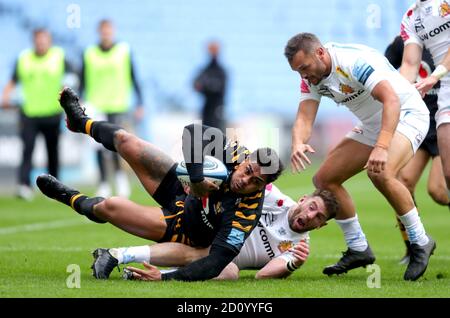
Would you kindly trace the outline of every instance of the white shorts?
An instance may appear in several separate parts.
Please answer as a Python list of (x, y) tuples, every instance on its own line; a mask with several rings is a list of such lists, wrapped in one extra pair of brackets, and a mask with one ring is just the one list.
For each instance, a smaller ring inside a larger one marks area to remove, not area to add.
[[(419, 94), (411, 96), (402, 106), (399, 121), (396, 130), (405, 136), (410, 140), (414, 153), (415, 153), (427, 134), (429, 127), (429, 111)], [(382, 114), (382, 110), (355, 127), (345, 136), (356, 141), (373, 147), (376, 143), (381, 129)]]
[(448, 75), (441, 79), (441, 84), (438, 95), (438, 110), (435, 116), (436, 123), (436, 127), (444, 123), (450, 123), (450, 75)]

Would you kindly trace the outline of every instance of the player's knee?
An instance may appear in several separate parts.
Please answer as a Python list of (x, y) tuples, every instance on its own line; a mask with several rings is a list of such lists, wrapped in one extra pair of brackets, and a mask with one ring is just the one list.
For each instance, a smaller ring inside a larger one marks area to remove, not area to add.
[(102, 218), (102, 219), (107, 220), (111, 218), (116, 212), (118, 210), (118, 206), (123, 199), (119, 197), (109, 197), (111, 198), (107, 198), (103, 201), (96, 205), (95, 210), (95, 215)]
[(135, 148), (138, 140), (138, 138), (132, 134), (128, 132), (123, 129), (120, 129), (115, 133), (114, 138), (115, 145), (117, 150), (121, 152), (125, 152), (130, 151), (130, 150)]
[(389, 174), (384, 171), (382, 172), (376, 173), (371, 171), (367, 171), (367, 174), (370, 179), (374, 185), (378, 188), (384, 188), (389, 181), (390, 177), (391, 178)]
[(324, 174), (319, 171), (319, 172), (314, 175), (312, 179), (313, 185), (314, 183), (315, 188), (320, 189), (326, 189), (329, 187), (329, 183), (327, 179)]
[(445, 186), (432, 184), (433, 185), (429, 185), (428, 189), (428, 193), (433, 200), (437, 203), (441, 205), (447, 205), (448, 201), (447, 190)]
[(400, 175), (398, 178), (398, 179), (411, 193), (414, 192), (415, 185), (413, 181), (409, 176), (405, 175)]

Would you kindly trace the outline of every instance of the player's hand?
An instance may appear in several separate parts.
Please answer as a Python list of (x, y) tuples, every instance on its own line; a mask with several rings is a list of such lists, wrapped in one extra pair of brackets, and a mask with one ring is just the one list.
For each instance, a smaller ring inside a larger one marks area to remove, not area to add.
[(208, 195), (210, 192), (219, 190), (219, 186), (218, 186), (212, 182), (206, 179), (203, 180), (203, 181), (195, 183), (191, 183), (190, 192), (193, 196), (199, 197), (203, 197)]
[(141, 269), (133, 267), (126, 267), (126, 269), (130, 270), (133, 274), (133, 278), (137, 280), (150, 281), (157, 281), (161, 280), (161, 273), (155, 266), (151, 265), (146, 262), (142, 263), (146, 269)]
[(306, 169), (305, 163), (309, 165), (312, 163), (306, 154), (307, 153), (315, 153), (315, 151), (310, 145), (306, 144), (298, 144), (292, 146), (291, 163), (293, 172), (299, 172)]
[(379, 173), (383, 171), (384, 171), (388, 157), (388, 151), (385, 149), (381, 147), (375, 146), (371, 153), (369, 158), (364, 168), (365, 169), (367, 168), (368, 171), (374, 173)]
[(290, 249), (289, 250), (293, 255), (295, 258), (294, 264), (297, 266), (304, 264), (309, 254), (309, 248), (308, 243), (304, 242), (306, 241), (301, 241), (301, 242), (295, 245)]
[(438, 78), (434, 76), (430, 76), (426, 78), (415, 84), (416, 89), (418, 90), (422, 97), (423, 98), (428, 91), (438, 82)]

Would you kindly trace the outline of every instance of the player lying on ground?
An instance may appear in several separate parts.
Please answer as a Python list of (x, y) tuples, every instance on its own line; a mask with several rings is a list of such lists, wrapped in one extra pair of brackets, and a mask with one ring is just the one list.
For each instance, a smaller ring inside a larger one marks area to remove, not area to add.
[[(281, 173), (283, 166), (275, 151), (269, 148), (259, 149), (252, 153), (235, 142), (227, 142), (221, 131), (210, 127), (198, 125), (188, 125), (183, 132), (183, 154), (192, 184), (190, 190), (192, 194), (187, 195), (175, 172), (177, 164), (167, 155), (153, 145), (127, 132), (119, 126), (102, 121), (93, 121), (85, 113), (79, 102), (78, 96), (69, 88), (65, 88), (60, 95), (60, 103), (66, 112), (68, 128), (75, 132), (86, 133), (111, 151), (115, 151), (128, 162), (146, 190), (162, 207), (142, 206), (123, 198), (114, 197), (105, 199), (98, 197), (90, 198), (64, 185), (50, 175), (43, 175), (37, 178), (37, 185), (44, 194), (69, 206), (82, 215), (97, 223), (108, 222), (133, 235), (158, 242), (175, 241), (198, 247), (211, 247), (208, 255), (174, 272), (160, 275), (162, 280), (204, 280), (216, 277), (238, 254), (245, 240), (257, 224), (261, 214), (265, 185), (275, 180)], [(230, 177), (219, 187), (203, 177), (203, 163), (204, 155), (212, 155), (223, 161), (231, 173)], [(209, 193), (207, 201), (200, 199)]]
[[(240, 269), (260, 269), (256, 274), (256, 279), (267, 278), (283, 278), (288, 276), (305, 262), (309, 253), (309, 231), (326, 225), (327, 220), (335, 217), (338, 206), (336, 199), (331, 192), (324, 190), (316, 190), (313, 194), (303, 196), (297, 203), (285, 195), (273, 184), (266, 185), (262, 215), (255, 229), (246, 240), (239, 254), (222, 272), (217, 279), (238, 279)], [(108, 278), (112, 270), (119, 264), (125, 264), (135, 262), (144, 264), (145, 270), (129, 267), (130, 273), (127, 277), (145, 280), (154, 280), (160, 277), (159, 270), (147, 263), (159, 266), (183, 266), (208, 255), (208, 248), (194, 248), (183, 244), (167, 242), (150, 245), (108, 249), (100, 248), (94, 251), (93, 273), (96, 278)]]

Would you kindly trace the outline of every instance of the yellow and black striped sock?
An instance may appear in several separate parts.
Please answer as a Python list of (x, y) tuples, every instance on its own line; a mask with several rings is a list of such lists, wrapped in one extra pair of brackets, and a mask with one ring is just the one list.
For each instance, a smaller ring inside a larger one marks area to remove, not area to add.
[(106, 221), (101, 220), (94, 215), (94, 206), (105, 199), (101, 197), (97, 197), (91, 198), (83, 194), (79, 193), (74, 195), (70, 198), (70, 205), (74, 210), (80, 214), (85, 216), (92, 221), (99, 223), (106, 223)]
[(114, 136), (116, 131), (123, 129), (121, 126), (104, 121), (95, 121), (87, 120), (85, 127), (86, 132), (95, 140), (99, 143), (103, 144), (106, 149), (116, 152), (117, 151), (114, 144)]
[(398, 216), (396, 216), (396, 218), (403, 241), (404, 241), (407, 248), (409, 247), (409, 239), (405, 228), (403, 224)]

